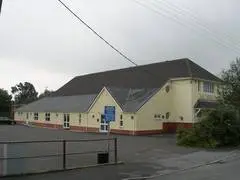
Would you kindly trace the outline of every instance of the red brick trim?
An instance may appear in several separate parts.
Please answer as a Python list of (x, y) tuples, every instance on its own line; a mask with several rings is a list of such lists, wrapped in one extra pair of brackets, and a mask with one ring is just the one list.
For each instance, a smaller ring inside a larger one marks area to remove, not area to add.
[(77, 126), (70, 126), (70, 130), (84, 132), (99, 132), (99, 128), (91, 127)]
[(130, 135), (151, 135), (158, 134), (162, 133), (162, 130), (149, 130), (133, 131), (127, 130), (115, 129), (111, 129), (111, 133), (117, 134)]
[(112, 129), (109, 131), (113, 134), (117, 134), (128, 135), (135, 135), (135, 131), (126, 130), (116, 129)]
[(168, 123), (163, 123), (163, 132), (168, 133), (175, 133), (177, 129), (177, 128), (181, 127), (186, 128), (192, 128), (193, 124), (194, 123), (189, 123), (173, 122), (166, 122)]
[(25, 121), (17, 120), (15, 120), (16, 124), (25, 124)]
[(32, 125), (40, 127), (52, 128), (57, 129), (61, 129), (64, 127), (62, 125), (56, 124), (45, 123), (39, 122), (29, 122), (30, 125)]
[(161, 134), (163, 131), (159, 129), (160, 130), (147, 130), (137, 131), (136, 130), (135, 135), (150, 135)]
[[(114, 134), (131, 135), (149, 135), (158, 134), (162, 133), (162, 130), (148, 130), (134, 131), (119, 129), (111, 129), (111, 133)], [(99, 128), (92, 127), (74, 126), (70, 126), (69, 130), (73, 131), (84, 132), (100, 133)], [(63, 126), (58, 124), (54, 124), (39, 122), (29, 122), (30, 125), (35, 125), (33, 126), (41, 127), (57, 129), (63, 129)], [(19, 124), (25, 124), (25, 121), (16, 121), (18, 125)]]

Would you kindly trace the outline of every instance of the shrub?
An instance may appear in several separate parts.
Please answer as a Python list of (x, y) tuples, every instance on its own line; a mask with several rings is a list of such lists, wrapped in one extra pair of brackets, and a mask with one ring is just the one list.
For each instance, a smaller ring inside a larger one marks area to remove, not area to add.
[(232, 146), (239, 145), (240, 143), (240, 124), (239, 120), (236, 115), (236, 111), (232, 109), (222, 108), (218, 109), (210, 112), (209, 115), (198, 123), (194, 124), (193, 128), (189, 129), (179, 128), (177, 131), (177, 144), (180, 145), (194, 147), (213, 148), (221, 146)]

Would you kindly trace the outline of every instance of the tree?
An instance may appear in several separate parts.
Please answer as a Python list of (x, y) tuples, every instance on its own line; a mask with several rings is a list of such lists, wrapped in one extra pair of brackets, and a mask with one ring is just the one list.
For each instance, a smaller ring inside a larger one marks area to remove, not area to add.
[(13, 95), (14, 93), (15, 104), (19, 104), (17, 105), (23, 104), (27, 104), (36, 100), (37, 100), (38, 94), (35, 89), (35, 88), (32, 84), (28, 82), (23, 82), (25, 83), (20, 83), (13, 87), (11, 87), (11, 91)]
[(5, 90), (0, 88), (0, 107), (6, 106), (10, 106), (11, 104), (11, 102), (12, 96), (8, 94), (9, 93)]
[(51, 95), (54, 91), (46, 89), (45, 90), (45, 91), (39, 95), (39, 99), (46, 97), (52, 96)]
[(2, 89), (0, 89), (0, 116), (5, 114), (6, 116), (6, 114), (9, 115), (10, 113), (11, 106), (11, 102), (12, 96), (8, 94), (8, 92), (6, 90)]
[(238, 57), (235, 61), (230, 64), (230, 69), (222, 71), (222, 77), (224, 84), (221, 91), (221, 95), (222, 97), (223, 103), (228, 105), (233, 106), (239, 110), (240, 110), (240, 60)]

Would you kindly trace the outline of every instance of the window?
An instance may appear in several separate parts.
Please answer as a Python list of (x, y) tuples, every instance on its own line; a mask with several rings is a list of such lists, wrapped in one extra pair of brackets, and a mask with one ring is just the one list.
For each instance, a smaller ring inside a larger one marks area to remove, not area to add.
[(50, 113), (45, 113), (45, 121), (50, 121)]
[(70, 115), (68, 114), (64, 114), (64, 123), (63, 127), (66, 129), (70, 128)]
[(214, 93), (214, 84), (209, 82), (204, 82), (203, 87), (203, 91), (209, 93)]
[(123, 127), (123, 121), (121, 119), (120, 123), (120, 127)]
[(38, 113), (34, 113), (34, 120), (38, 120)]
[(93, 116), (92, 114), (92, 118), (95, 118), (94, 114)]
[(166, 119), (169, 119), (170, 115), (170, 112), (167, 112), (166, 115)]
[(134, 119), (134, 116), (131, 116), (131, 119)]
[(185, 117), (181, 116), (179, 117), (182, 122), (184, 119), (184, 118)]
[(26, 119), (30, 118), (29, 117), (29, 113), (26, 114)]
[(120, 115), (120, 119), (122, 120), (123, 119), (123, 115)]
[(18, 111), (18, 115), (21, 115), (20, 111), (19, 113)]

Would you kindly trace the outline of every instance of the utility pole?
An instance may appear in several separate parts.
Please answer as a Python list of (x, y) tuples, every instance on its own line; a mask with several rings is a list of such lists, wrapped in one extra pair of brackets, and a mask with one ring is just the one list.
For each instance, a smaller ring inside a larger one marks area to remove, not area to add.
[(0, 14), (1, 14), (2, 2), (4, 0), (0, 0)]

